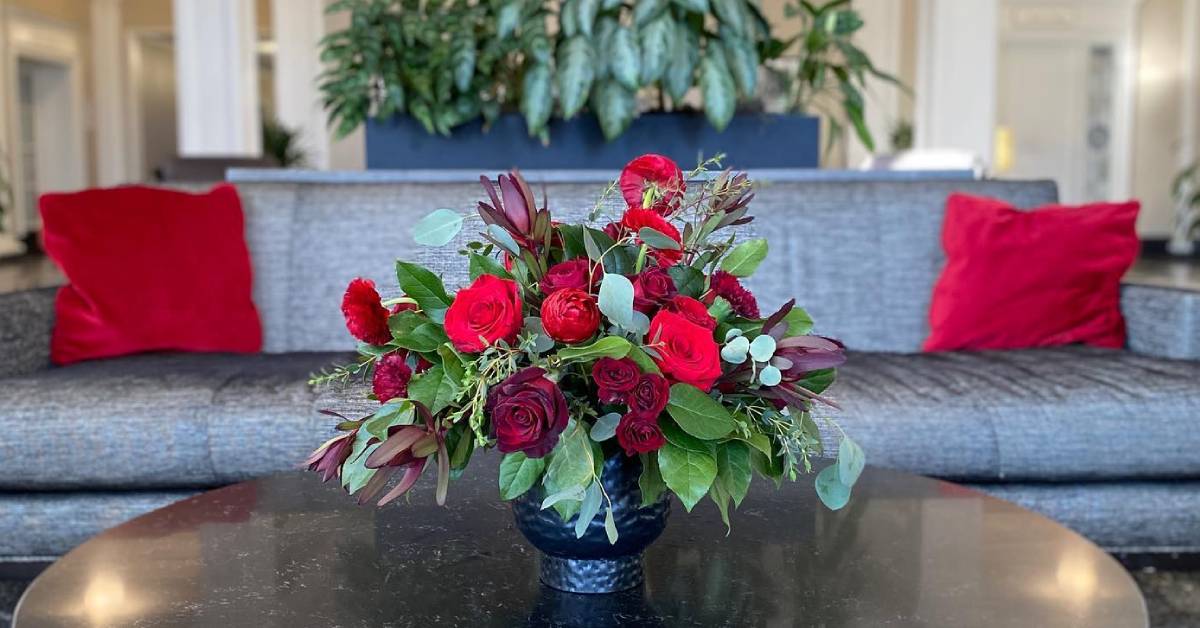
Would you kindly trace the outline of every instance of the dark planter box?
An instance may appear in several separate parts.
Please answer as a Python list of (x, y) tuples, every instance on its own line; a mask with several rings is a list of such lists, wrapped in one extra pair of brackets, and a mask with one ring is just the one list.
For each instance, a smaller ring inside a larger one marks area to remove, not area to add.
[(404, 115), (385, 122), (370, 121), (366, 127), (367, 169), (455, 169), (502, 170), (517, 166), (523, 169), (618, 169), (638, 154), (653, 152), (670, 156), (686, 170), (696, 165), (698, 156), (710, 157), (720, 152), (726, 155), (725, 165), (741, 168), (817, 168), (819, 161), (819, 120), (813, 117), (775, 114), (736, 115), (724, 132), (717, 132), (701, 114), (651, 113), (640, 116), (623, 135), (611, 142), (606, 142), (594, 117), (583, 114), (569, 121), (555, 120), (550, 125), (551, 144), (546, 146), (528, 135), (523, 118), (516, 114), (502, 115), (486, 133), (479, 122), (457, 128), (451, 138), (429, 134), (413, 119)]

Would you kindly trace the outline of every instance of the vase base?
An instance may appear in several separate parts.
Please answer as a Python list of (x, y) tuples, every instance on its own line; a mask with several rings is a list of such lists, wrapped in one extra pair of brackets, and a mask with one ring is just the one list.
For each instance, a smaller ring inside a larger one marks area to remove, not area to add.
[(619, 592), (640, 586), (644, 581), (641, 553), (612, 559), (573, 559), (542, 555), (541, 560), (540, 579), (543, 584), (554, 589), (570, 593), (589, 594), (602, 594)]

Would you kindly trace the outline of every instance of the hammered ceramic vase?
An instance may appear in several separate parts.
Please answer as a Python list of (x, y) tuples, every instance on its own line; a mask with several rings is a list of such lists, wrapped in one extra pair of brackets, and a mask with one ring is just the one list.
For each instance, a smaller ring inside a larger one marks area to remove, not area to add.
[(571, 593), (596, 594), (612, 593), (638, 587), (644, 582), (642, 553), (663, 533), (670, 507), (667, 491), (653, 504), (643, 507), (638, 481), (642, 467), (637, 458), (631, 458), (619, 453), (605, 460), (602, 476), (602, 485), (612, 501), (613, 514), (618, 533), (617, 543), (610, 544), (604, 528), (604, 509), (590, 524), (582, 538), (575, 538), (575, 517), (565, 523), (553, 508), (541, 509), (544, 492), (539, 485), (511, 502), (517, 527), (531, 544), (541, 552), (540, 579), (545, 586)]

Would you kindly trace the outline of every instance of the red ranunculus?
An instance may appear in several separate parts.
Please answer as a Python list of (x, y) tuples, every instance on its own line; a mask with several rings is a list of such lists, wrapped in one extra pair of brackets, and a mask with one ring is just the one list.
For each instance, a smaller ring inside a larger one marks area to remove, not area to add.
[(491, 422), (491, 435), (497, 439), (497, 448), (504, 453), (520, 451), (530, 458), (541, 458), (550, 452), (555, 446), (568, 421), (568, 406), (564, 395), (556, 383), (546, 378), (543, 370), (536, 367), (529, 367), (511, 376), (489, 391), (485, 410)]
[(549, 337), (559, 342), (570, 344), (582, 342), (595, 334), (600, 325), (601, 315), (594, 298), (585, 291), (575, 288), (565, 288), (555, 292), (546, 298), (540, 310), (543, 329)]
[[(665, 215), (674, 211), (678, 206), (686, 189), (682, 171), (675, 162), (664, 156), (656, 154), (646, 154), (632, 160), (622, 170), (619, 181), (622, 194), (629, 207), (651, 209), (660, 214)], [(653, 200), (651, 207), (644, 207), (647, 188), (653, 188)]]
[(665, 445), (666, 440), (659, 426), (655, 417), (627, 414), (619, 421), (616, 433), (618, 442), (627, 455), (631, 457), (641, 453), (652, 453)]
[(710, 278), (710, 289), (703, 297), (709, 304), (718, 296), (727, 300), (735, 313), (742, 317), (754, 319), (761, 317), (756, 299), (753, 294), (743, 287), (737, 277), (725, 271), (716, 271)]
[(628, 358), (617, 359), (606, 357), (601, 357), (594, 363), (592, 370), (592, 377), (596, 384), (599, 391), (598, 395), (601, 401), (607, 403), (613, 403), (626, 400), (627, 395), (632, 391), (638, 383), (641, 375), (640, 369), (634, 361)]
[(631, 413), (646, 417), (657, 417), (665, 408), (668, 402), (670, 394), (670, 384), (665, 378), (657, 374), (650, 373), (642, 375), (632, 391), (628, 394), (627, 403)]
[(694, 323), (679, 314), (661, 309), (651, 321), (648, 337), (655, 342), (651, 346), (658, 356), (655, 361), (666, 376), (673, 381), (690, 384), (706, 392), (710, 390), (714, 382), (721, 374), (719, 348), (712, 335), (712, 331)]
[(550, 267), (542, 279), (540, 286), (543, 294), (548, 295), (565, 288), (573, 288), (582, 290), (590, 293), (599, 282), (601, 277), (600, 264), (594, 264), (588, 259), (583, 257), (562, 262)]
[(634, 278), (633, 282), (634, 292), (634, 307), (639, 311), (649, 315), (662, 304), (677, 295), (677, 290), (674, 281), (665, 269), (661, 267), (653, 267), (645, 270)]
[(402, 351), (385, 355), (376, 365), (372, 381), (373, 391), (378, 401), (385, 402), (393, 398), (402, 398), (407, 396), (407, 387), (412, 375), (412, 370), (406, 362), (407, 352)]
[(681, 315), (696, 324), (714, 331), (718, 323), (709, 313), (704, 304), (693, 298), (683, 295), (676, 295), (663, 305), (664, 309)]
[[(629, 208), (623, 215), (621, 224), (635, 234), (639, 233), (643, 227), (648, 227), (668, 237), (678, 243), (682, 243), (682, 238), (678, 230), (662, 216), (651, 210)], [(682, 250), (660, 249), (651, 249), (652, 254), (660, 266), (672, 266), (682, 258)]]
[(446, 333), (457, 350), (466, 353), (476, 353), (501, 340), (512, 344), (523, 325), (522, 304), (516, 282), (485, 274), (479, 276), (470, 287), (460, 290), (446, 313), (444, 323)]
[(344, 295), (341, 308), (344, 316), (347, 328), (353, 337), (363, 342), (375, 345), (385, 345), (391, 341), (392, 337), (388, 324), (389, 311), (383, 306), (373, 280), (357, 278), (350, 282)]

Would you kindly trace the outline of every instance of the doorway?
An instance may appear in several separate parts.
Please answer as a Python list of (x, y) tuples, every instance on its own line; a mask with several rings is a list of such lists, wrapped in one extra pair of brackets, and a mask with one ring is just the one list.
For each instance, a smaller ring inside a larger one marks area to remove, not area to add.
[(78, 156), (83, 152), (74, 131), (75, 102), (74, 83), (70, 66), (64, 63), (23, 57), (17, 61), (20, 178), (21, 198), (17, 204), (22, 214), (17, 221), (25, 233), (40, 231), (40, 219), (37, 209), (37, 199), (46, 192), (75, 190), (85, 185), (85, 174)]

